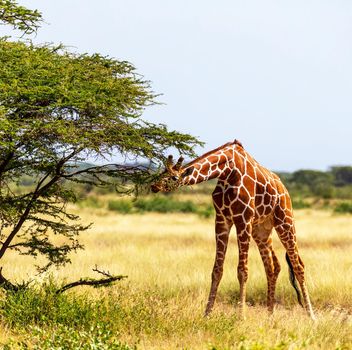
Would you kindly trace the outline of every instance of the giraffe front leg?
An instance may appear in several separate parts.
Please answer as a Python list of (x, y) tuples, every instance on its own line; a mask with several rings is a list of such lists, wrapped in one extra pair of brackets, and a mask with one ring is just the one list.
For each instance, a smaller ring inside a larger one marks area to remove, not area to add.
[(247, 223), (245, 229), (241, 231), (237, 230), (237, 237), (239, 252), (239, 259), (237, 271), (237, 275), (240, 286), (240, 296), (239, 305), (241, 317), (245, 319), (245, 313), (246, 291), (246, 284), (248, 277), (248, 256), (249, 246), (251, 234), (251, 224)]
[(225, 218), (217, 214), (216, 219), (215, 229), (216, 237), (216, 255), (211, 277), (211, 286), (207, 304), (205, 312), (205, 316), (209, 315), (213, 307), (215, 300), (217, 292), (218, 287), (223, 274), (223, 266), (228, 243), (228, 239), (231, 226), (225, 219)]

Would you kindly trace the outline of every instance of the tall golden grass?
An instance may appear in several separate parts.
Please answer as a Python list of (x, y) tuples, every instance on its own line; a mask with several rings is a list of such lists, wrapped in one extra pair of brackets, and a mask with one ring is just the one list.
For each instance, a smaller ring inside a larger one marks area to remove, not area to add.
[[(128, 279), (110, 288), (96, 290), (82, 289), (77, 292), (88, 293), (93, 298), (98, 297), (115, 298), (127, 312), (126, 321), (121, 324), (119, 338), (140, 348), (157, 349), (205, 349), (209, 348), (224, 349), (232, 348), (247, 349), (347, 349), (352, 346), (352, 240), (352, 216), (332, 215), (330, 211), (304, 210), (296, 211), (296, 222), (299, 250), (306, 266), (306, 277), (313, 305), (319, 320), (314, 324), (297, 305), (294, 291), (290, 285), (284, 255), (284, 249), (274, 233), (274, 247), (280, 260), (282, 268), (277, 287), (277, 306), (273, 315), (268, 314), (265, 307), (266, 293), (266, 279), (260, 256), (254, 243), (250, 246), (249, 261), (249, 278), (247, 290), (247, 320), (240, 320), (237, 311), (238, 284), (236, 275), (237, 257), (236, 233), (232, 231), (223, 276), (213, 314), (207, 320), (202, 317), (210, 284), (210, 276), (215, 254), (214, 231), (213, 219), (205, 219), (193, 214), (149, 214), (119, 215), (104, 209), (84, 209), (72, 206), (71, 210), (80, 214), (83, 223), (94, 222), (94, 226), (80, 237), (86, 249), (72, 256), (72, 264), (52, 272), (55, 278), (69, 281), (94, 274), (90, 270), (96, 265), (112, 273), (128, 275)], [(8, 253), (3, 264), (6, 276), (13, 280), (27, 279), (35, 273), (32, 259)], [(7, 337), (9, 330), (2, 328), (0, 336)], [(144, 310), (140, 315), (134, 313), (139, 306)]]

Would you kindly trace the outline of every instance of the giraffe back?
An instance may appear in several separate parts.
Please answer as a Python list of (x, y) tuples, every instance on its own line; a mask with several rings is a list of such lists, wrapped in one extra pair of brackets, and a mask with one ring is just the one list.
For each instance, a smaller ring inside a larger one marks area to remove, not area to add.
[(272, 221), (282, 218), (287, 215), (292, 216), (292, 210), (290, 198), (287, 190), (277, 175), (261, 165), (244, 149), (242, 145), (236, 143), (227, 147), (223, 150), (226, 155), (228, 160), (227, 165), (223, 167), (221, 174), (218, 177), (218, 182), (213, 193), (213, 199), (214, 205), (217, 211), (226, 217), (237, 218), (247, 223), (252, 217), (254, 225), (263, 222), (269, 217)]

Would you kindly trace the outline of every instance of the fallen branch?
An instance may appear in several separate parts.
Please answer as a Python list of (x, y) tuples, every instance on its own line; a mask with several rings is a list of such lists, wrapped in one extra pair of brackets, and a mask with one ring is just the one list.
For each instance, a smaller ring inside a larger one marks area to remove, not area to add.
[[(97, 287), (103, 286), (107, 286), (112, 284), (116, 281), (121, 280), (128, 277), (123, 275), (118, 275), (114, 276), (107, 272), (100, 270), (96, 267), (92, 271), (99, 273), (105, 277), (100, 279), (86, 278), (82, 278), (77, 281), (66, 284), (56, 291), (56, 295), (62, 293), (69, 289), (82, 285)], [(14, 284), (7, 279), (2, 275), (2, 267), (0, 267), (0, 287), (7, 291), (11, 291), (15, 292), (26, 289), (31, 281), (26, 283), (18, 284)]]
[(111, 285), (113, 282), (127, 278), (127, 276), (121, 275), (114, 276), (107, 272), (100, 270), (96, 267), (92, 270), (106, 277), (104, 278), (98, 279), (86, 278), (82, 278), (79, 280), (65, 285), (56, 291), (56, 295), (64, 292), (69, 289), (73, 288), (77, 286), (84, 285), (96, 287)]
[(8, 291), (12, 291), (17, 292), (17, 291), (25, 289), (31, 282), (32, 281), (26, 282), (21, 283), (23, 284), (14, 284), (7, 279), (2, 275), (2, 271), (3, 267), (0, 267), (0, 288), (2, 288)]
[(2, 267), (0, 267), (0, 286), (6, 290), (18, 291), (19, 287), (13, 284), (2, 275)]

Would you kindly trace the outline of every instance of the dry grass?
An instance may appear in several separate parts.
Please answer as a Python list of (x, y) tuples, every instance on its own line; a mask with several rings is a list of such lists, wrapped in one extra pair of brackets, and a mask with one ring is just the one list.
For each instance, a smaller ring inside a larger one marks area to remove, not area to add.
[[(283, 268), (279, 278), (277, 292), (278, 306), (273, 316), (268, 315), (265, 308), (266, 281), (264, 271), (257, 248), (252, 243), (250, 255), (247, 319), (243, 321), (238, 320), (236, 306), (238, 286), (236, 275), (237, 247), (233, 231), (225, 265), (224, 274), (214, 312), (210, 319), (203, 319), (202, 315), (210, 283), (210, 276), (215, 252), (213, 220), (201, 218), (191, 214), (165, 214), (117, 215), (102, 209), (80, 209), (72, 206), (73, 211), (79, 212), (84, 222), (94, 222), (93, 228), (81, 236), (81, 240), (86, 249), (72, 257), (72, 264), (54, 272), (55, 278), (72, 280), (91, 274), (91, 269), (95, 264), (113, 273), (128, 275), (128, 280), (120, 283), (111, 289), (89, 290), (90, 296), (96, 298), (113, 298), (126, 312), (119, 326), (119, 338), (130, 344), (137, 344), (140, 348), (157, 349), (181, 348), (204, 349), (213, 346), (219, 349), (235, 348), (248, 349), (264, 349), (268, 348), (287, 349), (346, 349), (351, 346), (352, 282), (351, 238), (352, 216), (338, 216), (326, 211), (303, 210), (295, 212), (300, 252), (306, 266), (307, 280), (313, 303), (318, 315), (318, 321), (313, 324), (296, 304), (294, 292), (289, 284), (283, 249), (280, 242), (275, 238), (274, 246)], [(31, 261), (21, 257), (21, 265), (17, 256), (7, 255), (4, 264), (4, 273), (10, 278), (25, 279), (34, 274)], [(6, 329), (1, 329), (0, 338), (8, 334)]]

